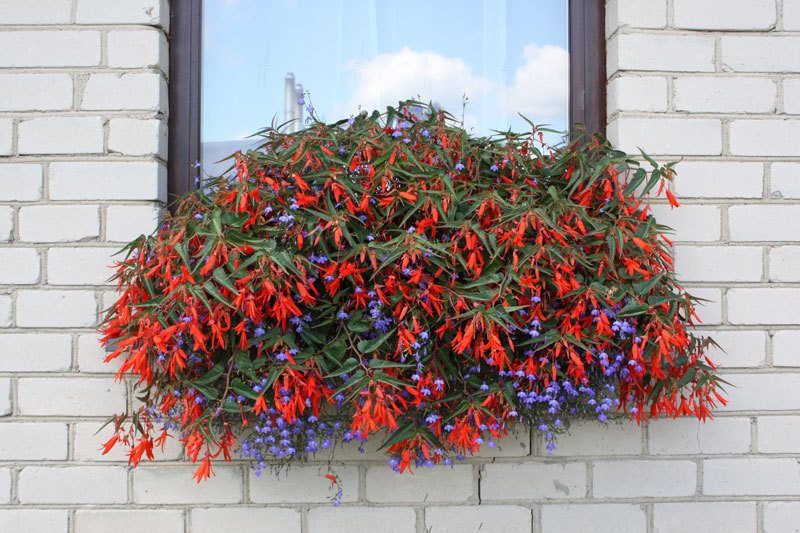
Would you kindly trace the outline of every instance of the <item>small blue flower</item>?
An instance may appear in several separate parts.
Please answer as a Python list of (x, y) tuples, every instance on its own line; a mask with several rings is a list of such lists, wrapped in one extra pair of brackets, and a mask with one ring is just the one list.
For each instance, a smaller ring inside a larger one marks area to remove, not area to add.
[(455, 165), (455, 169), (460, 171), (465, 169), (465, 167), (460, 161)]
[(491, 171), (496, 172), (500, 169), (499, 168), (496, 164), (493, 164), (490, 168)]

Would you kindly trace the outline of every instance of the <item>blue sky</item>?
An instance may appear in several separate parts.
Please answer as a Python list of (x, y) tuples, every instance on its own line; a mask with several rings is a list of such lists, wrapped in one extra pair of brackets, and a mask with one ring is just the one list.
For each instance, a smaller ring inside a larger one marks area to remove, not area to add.
[(548, 123), (561, 130), (566, 126), (567, 27), (566, 0), (478, 0), (440, 1), (402, 0), (204, 0), (202, 140), (206, 142), (239, 139), (270, 123), (274, 115), (282, 122), (284, 78), (291, 71), (309, 92), (320, 119), (330, 122), (357, 112), (359, 105), (368, 110), (419, 95), (425, 102), (432, 99), (460, 118), (462, 97), (466, 93), (469, 100), (464, 117), (466, 128), (485, 134), (490, 129), (527, 129), (515, 113), (521, 111), (536, 123)]

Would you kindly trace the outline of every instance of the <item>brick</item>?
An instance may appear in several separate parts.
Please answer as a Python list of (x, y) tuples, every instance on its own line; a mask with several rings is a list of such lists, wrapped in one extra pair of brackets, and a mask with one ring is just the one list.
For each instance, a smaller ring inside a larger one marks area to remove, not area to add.
[(738, 205), (730, 207), (728, 212), (731, 241), (795, 241), (800, 240), (800, 205), (765, 205)]
[(65, 371), (69, 370), (71, 366), (71, 353), (72, 341), (70, 336), (65, 334), (48, 334), (44, 333), (32, 334), (1, 333), (0, 338), (0, 372), (20, 372)]
[(93, 74), (88, 78), (80, 108), (87, 110), (166, 110), (166, 99), (167, 95), (166, 84), (162, 77), (157, 73), (144, 72), (140, 73), (110, 74)]
[(0, 283), (12, 285), (27, 284), (33, 284), (38, 282), (41, 276), (40, 259), (38, 251), (33, 248), (0, 248), (0, 264), (4, 265), (0, 273)]
[(50, 184), (49, 195), (52, 200), (76, 200), (99, 199), (124, 200), (166, 200), (166, 167), (156, 162), (148, 162), (63, 162), (51, 164)]
[(108, 65), (113, 68), (134, 68), (161, 67), (166, 73), (168, 65), (168, 50), (166, 40), (162, 33), (156, 30), (145, 30), (143, 31), (111, 31), (108, 35)]
[(784, 198), (800, 198), (800, 163), (771, 163), (771, 191), (772, 195)]
[(19, 214), (19, 228), (20, 240), (30, 242), (72, 242), (99, 237), (99, 224), (98, 206), (84, 205), (68, 206), (58, 205), (35, 205), (21, 208)]
[(593, 469), (593, 496), (599, 498), (617, 498), (651, 496), (656, 497), (690, 496), (694, 494), (696, 486), (697, 465), (689, 461), (610, 461), (595, 463)]
[(19, 292), (17, 299), (17, 326), (22, 327), (52, 327), (57, 328), (68, 327), (92, 327), (96, 322), (97, 307), (94, 293), (89, 291), (79, 291), (55, 290), (41, 291), (28, 290)]
[[(276, 476), (266, 471), (259, 476), (250, 471), (250, 498), (253, 502), (264, 503), (319, 502), (331, 501), (337, 492), (328, 480), (322, 476), (328, 473), (327, 467), (319, 466), (312, 466), (304, 467), (296, 466)], [(357, 500), (358, 470), (356, 466), (338, 466), (334, 468), (341, 479), (341, 487), (343, 491), (342, 502), (349, 502)]]
[(114, 274), (113, 265), (114, 260), (111, 256), (118, 250), (111, 248), (96, 248), (82, 247), (80, 248), (51, 248), (48, 252), (48, 283), (54, 285), (97, 285), (109, 283), (109, 278)]
[(37, 460), (67, 460), (68, 439), (67, 426), (62, 423), (51, 423), (0, 423), (0, 460), (4, 461)]
[(653, 513), (654, 533), (683, 533), (687, 531), (694, 533), (715, 533), (723, 531), (727, 533), (749, 533), (757, 530), (755, 502), (699, 502), (697, 503), (656, 503), (653, 507)]
[(582, 463), (555, 463), (528, 462), (524, 463), (493, 463), (484, 465), (481, 473), (480, 484), (481, 501), (500, 500), (548, 499), (568, 499), (583, 498), (586, 493), (586, 465)]
[(156, 229), (161, 208), (157, 205), (149, 204), (145, 205), (119, 205), (109, 206), (106, 211), (106, 241), (128, 242), (142, 234), (148, 235)]
[(571, 532), (586, 531), (589, 526), (592, 533), (640, 533), (647, 530), (647, 521), (643, 506), (627, 504), (589, 504), (585, 505), (542, 505), (542, 531), (547, 532), (569, 531)]
[(699, 318), (702, 325), (713, 325), (720, 324), (722, 320), (721, 292), (719, 289), (707, 288), (698, 288), (692, 287), (689, 292), (693, 296), (707, 301), (700, 301), (695, 303), (695, 309), (696, 313)]
[(0, 378), (0, 416), (4, 416), (9, 414), (12, 412), (11, 393), (11, 380), (7, 378)]
[(640, 148), (650, 155), (659, 154), (686, 155), (717, 155), (721, 153), (722, 146), (721, 121), (714, 119), (677, 118), (631, 118), (624, 117), (613, 120), (608, 126), (608, 137), (616, 147), (630, 153), (638, 153)]
[(800, 347), (800, 330), (783, 330), (775, 332), (772, 338), (773, 366), (800, 366), (800, 350), (797, 348)]
[(57, 67), (80, 66), (95, 66), (100, 64), (101, 55), (100, 40), (100, 33), (95, 31), (39, 31), (5, 31), (0, 34), (0, 67)]
[(68, 529), (69, 510), (65, 509), (59, 510), (19, 509), (5, 508), (0, 511), (0, 530), (8, 532), (20, 533), (29, 532), (67, 533)]
[(73, 90), (72, 77), (68, 74), (0, 74), (0, 111), (62, 110), (71, 108), (73, 101)]
[(800, 450), (800, 416), (765, 416), (757, 418), (758, 451), (762, 453), (780, 453), (797, 454)]
[(784, 95), (783, 94), (784, 102), (784, 112), (792, 114), (800, 114), (800, 79), (785, 79), (783, 83)]
[(728, 319), (731, 324), (797, 324), (800, 320), (800, 309), (796, 305), (800, 296), (800, 289), (794, 288), (737, 288), (729, 290), (727, 294), (728, 312)]
[(688, 282), (701, 281), (760, 281), (762, 274), (762, 247), (752, 246), (676, 246), (674, 250), (676, 275), (679, 280)]
[(740, 72), (795, 72), (800, 71), (800, 37), (790, 36), (722, 36), (721, 40), (721, 56), (723, 67)]
[[(339, 508), (323, 507), (310, 510), (308, 516), (308, 533), (317, 533), (345, 531), (349, 533), (372, 533), (378, 529), (383, 533), (416, 533), (416, 514), (413, 508), (399, 507), (343, 507)], [(441, 531), (438, 529), (431, 529), (431, 533)], [(430, 507), (426, 510), (430, 513)]]
[(608, 35), (620, 26), (627, 26), (639, 28), (660, 28), (666, 26), (666, 0), (620, 0), (606, 3), (606, 31)]
[(126, 394), (124, 385), (110, 378), (46, 377), (48, 378), (20, 378), (18, 385), (19, 410), (21, 414), (35, 416), (98, 416), (107, 417), (111, 414), (124, 411)]
[(471, 465), (458, 465), (416, 469), (413, 476), (397, 473), (383, 465), (367, 468), (366, 481), (366, 499), (371, 502), (458, 502), (467, 500), (473, 497), (473, 470)]
[[(469, 531), (490, 531), (496, 533), (521, 533), (530, 531), (532, 519), (530, 509), (518, 506), (492, 505), (474, 506), (429, 507), (425, 509), (425, 515), (426, 531), (433, 533), (459, 533)], [(415, 531), (412, 527), (409, 531)]]
[(145, 155), (156, 154), (165, 159), (167, 151), (167, 129), (165, 123), (157, 119), (141, 119), (117, 118), (109, 120), (109, 151), (129, 155)]
[(779, 282), (793, 282), (800, 281), (800, 246), (779, 246), (769, 250), (768, 260), (769, 268), (769, 280)]
[(0, 468), (0, 503), (11, 503), (11, 493), (12, 479), (11, 470), (7, 468)]
[[(774, 113), (776, 106), (777, 86), (773, 80), (757, 78), (716, 77), (686, 77), (678, 78), (675, 82), (675, 106), (677, 111), (730, 113)], [(747, 98), (742, 98), (743, 94), (747, 94)]]
[(151, 533), (184, 533), (184, 519), (182, 510), (147, 510), (143, 509), (131, 510), (92, 510), (78, 509), (75, 515), (75, 533), (106, 533), (112, 531), (116, 533), (140, 533), (144, 531)]
[(796, 410), (800, 409), (800, 374), (782, 373), (773, 374), (759, 373), (752, 373), (748, 374), (722, 374), (723, 378), (733, 386), (726, 386), (724, 394), (728, 400), (728, 405), (716, 408), (720, 411), (775, 411)]
[(704, 461), (703, 472), (703, 495), (800, 495), (800, 463), (793, 458), (789, 459), (751, 458), (737, 458), (735, 459), (708, 459)]
[(797, 147), (793, 140), (800, 136), (800, 120), (734, 120), (730, 127), (730, 135), (731, 153), (738, 155), (771, 156), (797, 156)]
[(54, 24), (69, 23), (71, 19), (72, 5), (72, 0), (38, 0), (34, 6), (27, 2), (20, 2), (16, 0), (0, 0), (0, 20), (5, 24)]
[(721, 214), (719, 208), (715, 206), (699, 205), (684, 205), (673, 210), (667, 205), (652, 205), (652, 211), (653, 215), (658, 223), (670, 227), (675, 231), (673, 240), (677, 242), (694, 241), (703, 242), (719, 241), (721, 234)]
[(800, 524), (800, 502), (769, 502), (765, 505), (764, 514), (764, 529), (765, 533), (796, 533), (798, 530), (798, 524)]
[(125, 503), (127, 499), (127, 477), (125, 468), (114, 466), (71, 466), (67, 467), (31, 466), (23, 469), (19, 475), (19, 501), (24, 504), (37, 503), (67, 504), (86, 503)]
[(702, 334), (709, 336), (720, 345), (720, 349), (710, 346), (706, 352), (710, 359), (720, 366), (726, 368), (760, 367), (766, 365), (766, 336), (764, 331), (742, 330), (727, 330), (723, 331), (703, 331)]
[[(113, 424), (103, 426), (103, 422), (80, 422), (74, 425), (74, 437), (73, 441), (74, 459), (78, 461), (98, 462), (119, 461), (128, 463), (127, 450), (124, 445), (117, 445), (106, 454), (102, 454), (103, 445), (114, 435)], [(173, 436), (167, 439), (164, 450), (158, 449), (154, 450), (155, 460), (180, 460), (183, 456), (183, 446), (177, 437)]]
[(14, 208), (7, 206), (0, 206), (0, 242), (8, 242), (13, 238), (14, 218)]
[(76, 22), (80, 24), (104, 24), (111, 23), (132, 24), (167, 25), (169, 14), (167, 0), (127, 0), (110, 4), (105, 0), (77, 0)]
[(621, 111), (638, 111), (663, 112), (667, 110), (667, 78), (651, 76), (644, 77), (632, 76), (622, 76), (614, 79), (607, 84), (607, 106), (609, 115)]
[(591, 420), (585, 421), (581, 420), (571, 423), (566, 434), (558, 436), (555, 449), (549, 452), (545, 452), (546, 455), (561, 456), (627, 455), (639, 455), (642, 451), (641, 441), (642, 437), (641, 428), (635, 424), (626, 420), (604, 424)]
[(141, 466), (134, 471), (133, 485), (134, 501), (141, 504), (212, 503), (218, 504), (231, 503), (238, 503), (242, 501), (243, 485), (241, 469), (237, 467), (213, 465), (215, 475), (199, 485), (192, 477), (197, 465), (186, 466), (160, 466), (156, 467), (146, 466)]
[(19, 135), (18, 146), (20, 154), (80, 154), (103, 153), (103, 125), (100, 117), (46, 117), (22, 121), (19, 125)]
[(529, 427), (526, 425), (511, 427), (507, 435), (497, 440), (494, 447), (490, 447), (488, 442), (481, 446), (481, 449), (473, 456), (482, 458), (505, 457), (522, 457), (530, 455), (531, 451), (531, 436)]
[(11, 155), (13, 146), (13, 122), (9, 119), (0, 119), (0, 156), (5, 155)]
[[(191, 512), (192, 528), (193, 533), (217, 533), (221, 531), (257, 531), (261, 533), (299, 533), (301, 529), (301, 519), (299, 510), (282, 508), (249, 508), (194, 508)], [(340, 508), (334, 510), (346, 513), (353, 508)], [(322, 509), (311, 509), (310, 516), (314, 513)]]
[(800, 0), (783, 0), (783, 30), (800, 30)]
[(775, 0), (705, 0), (701, 2), (690, 0), (674, 0), (674, 23), (676, 27), (687, 29), (702, 30), (767, 30), (775, 26), (776, 19), (776, 11)]
[(0, 294), (0, 327), (9, 327), (12, 325), (13, 311), (13, 303), (12, 299), (10, 295)]
[(40, 200), (42, 193), (42, 169), (41, 165), (35, 164), (0, 164), (0, 201), (14, 201), (18, 202), (33, 201)]
[(100, 343), (100, 335), (86, 333), (78, 336), (77, 349), (77, 356), (78, 368), (81, 373), (115, 373), (118, 369), (121, 363), (122, 355), (108, 363), (104, 362), (105, 357), (109, 354)]
[(762, 197), (764, 170), (763, 164), (747, 162), (695, 161), (684, 161), (677, 164), (675, 179), (675, 191), (680, 197), (691, 198), (758, 198)]
[(648, 424), (648, 433), (649, 453), (653, 455), (686, 455), (709, 454), (748, 453), (751, 442), (750, 433), (750, 420), (746, 418), (717, 417), (704, 423), (696, 419), (685, 418), (656, 420), (652, 421)]
[(633, 34), (619, 34), (607, 42), (607, 72), (609, 76), (618, 70), (667, 71), (692, 72), (713, 72), (715, 69), (713, 61), (714, 53), (714, 38), (709, 36), (679, 35), (661, 35), (650, 33), (637, 33)]

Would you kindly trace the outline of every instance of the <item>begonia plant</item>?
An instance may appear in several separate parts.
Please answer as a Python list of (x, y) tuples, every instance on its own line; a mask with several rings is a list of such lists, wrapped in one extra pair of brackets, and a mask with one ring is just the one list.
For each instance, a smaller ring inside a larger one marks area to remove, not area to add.
[(231, 174), (210, 180), (183, 197), (154, 234), (140, 237), (126, 247), (116, 275), (121, 295), (101, 328), (113, 350), (108, 359), (123, 358), (117, 377), (133, 376), (142, 406), (135, 411), (114, 417), (115, 433), (105, 448), (125, 444), (134, 465), (173, 435), (181, 440), (191, 461), (199, 461), (197, 481), (212, 475), (211, 459), (238, 451), (257, 467), (301, 461), (344, 440), (380, 439), (390, 466), (399, 472), (471, 455), (520, 423), (530, 424), (551, 446), (555, 435), (575, 418), (627, 414), (639, 422), (659, 416), (692, 415), (704, 420), (723, 399), (713, 363), (703, 354), (712, 341), (693, 335), (695, 300), (676, 284), (667, 236), (642, 199), (657, 190), (678, 206), (666, 185), (674, 171), (645, 156), (649, 170), (599, 138), (579, 135), (557, 149), (544, 145), (541, 129), (483, 137), (469, 135), (447, 113), (415, 102), (326, 125), (315, 121), (298, 133), (266, 128), (260, 148), (235, 155)]

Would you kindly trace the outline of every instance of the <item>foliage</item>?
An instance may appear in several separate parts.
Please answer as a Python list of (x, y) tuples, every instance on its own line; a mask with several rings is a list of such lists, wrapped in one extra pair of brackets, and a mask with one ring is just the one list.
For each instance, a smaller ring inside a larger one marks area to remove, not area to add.
[(529, 134), (502, 133), (490, 138), (470, 136), (445, 113), (408, 101), (382, 115), (377, 112), (288, 134), (269, 128), (259, 149), (235, 156), (233, 176), (218, 178), (184, 197), (156, 233), (128, 244), (117, 274), (121, 295), (104, 324), (105, 342), (117, 345), (108, 360), (123, 356), (118, 376), (133, 375), (144, 406), (136, 412), (115, 417), (116, 435), (105, 445), (127, 444), (133, 465), (174, 433), (184, 443), (193, 462), (201, 458), (197, 481), (211, 474), (210, 458), (229, 455), (235, 446), (259, 468), (275, 462), (292, 462), (330, 447), (337, 440), (381, 438), (391, 466), (398, 471), (468, 455), (505, 434), (512, 424), (525, 421), (543, 433), (548, 441), (571, 419), (588, 415), (603, 420), (617, 410), (641, 421), (651, 417), (693, 415), (703, 420), (721, 398), (713, 364), (702, 354), (711, 340), (695, 337), (688, 329), (694, 322), (694, 300), (675, 283), (665, 230), (637, 199), (672, 178), (672, 168), (649, 161), (651, 171), (597, 138), (580, 137), (558, 150), (545, 146), (535, 126)]

